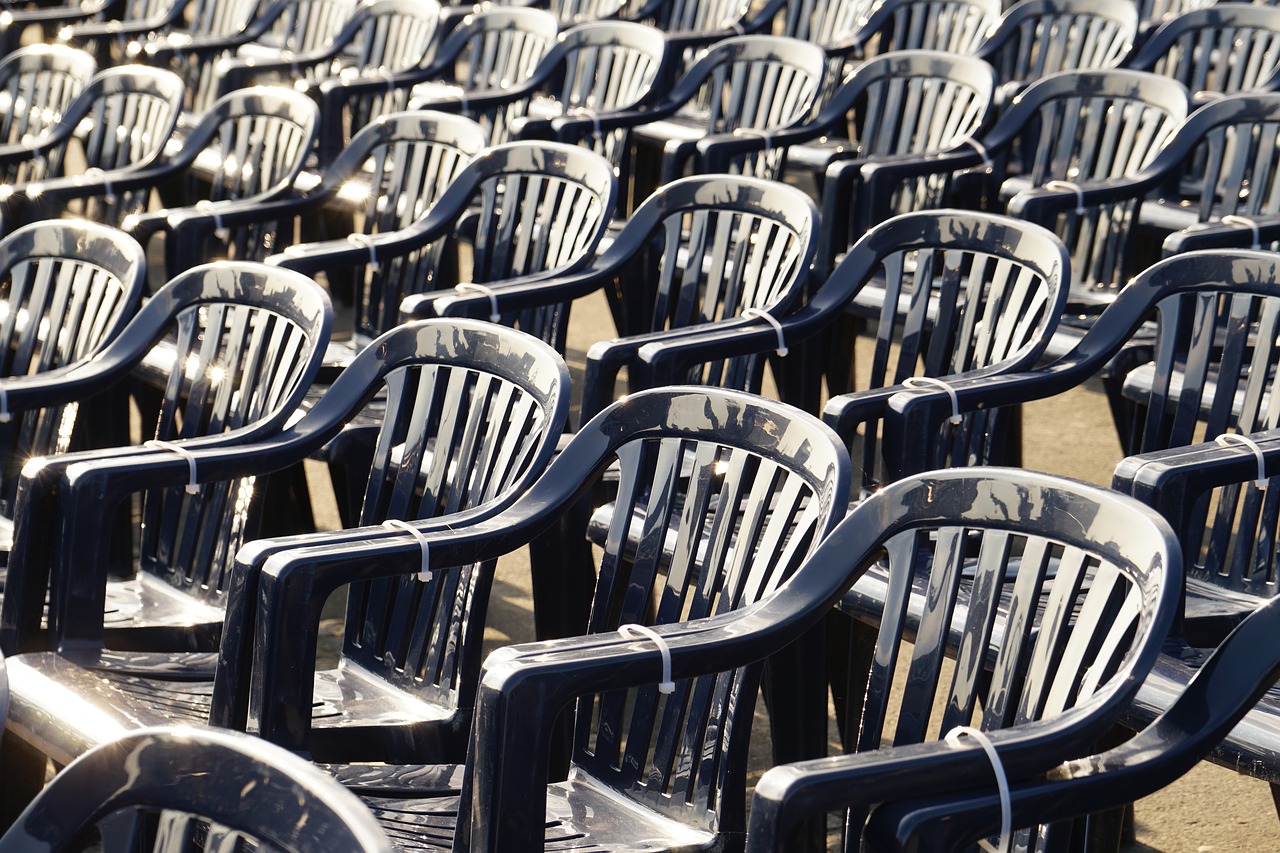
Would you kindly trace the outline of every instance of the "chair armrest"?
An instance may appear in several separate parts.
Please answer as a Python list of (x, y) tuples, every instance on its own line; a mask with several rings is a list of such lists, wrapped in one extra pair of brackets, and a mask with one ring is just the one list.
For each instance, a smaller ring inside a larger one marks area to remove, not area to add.
[(1263, 248), (1280, 240), (1280, 216), (1268, 215), (1197, 224), (1165, 237), (1162, 249), (1163, 257), (1201, 249), (1240, 248)]
[(172, 164), (153, 163), (106, 170), (96, 170), (75, 175), (30, 182), (25, 187), (25, 194), (32, 203), (64, 202), (75, 199), (111, 195), (119, 191), (132, 191), (156, 186), (171, 176), (176, 170)]
[(252, 85), (255, 78), (274, 75), (287, 77), (290, 81), (299, 82), (303, 80), (303, 72), (331, 63), (337, 54), (335, 48), (328, 47), (302, 53), (281, 51), (279, 58), (258, 56), (237, 56), (222, 58), (218, 63), (220, 95)]
[(575, 114), (556, 117), (550, 120), (550, 132), (554, 140), (574, 144), (599, 134), (618, 129), (632, 128), (671, 116), (676, 112), (681, 104), (671, 101), (663, 101), (647, 108), (627, 109), (605, 112), (593, 118)]
[(402, 319), (423, 319), (433, 317), (466, 317), (489, 319), (493, 313), (503, 314), (567, 302), (600, 290), (614, 269), (596, 264), (576, 273), (541, 272), (484, 284), (493, 294), (455, 290), (443, 290), (407, 296), (401, 303)]
[[(1115, 749), (1083, 759), (1063, 762), (1042, 778), (1010, 786), (1013, 828), (1069, 819), (1148, 795), (1191, 769), (1240, 721), (1280, 675), (1280, 656), (1258, 650), (1273, 648), (1272, 641), (1280, 627), (1280, 602), (1270, 600), (1239, 625), (1204, 663), (1172, 706), (1147, 728)], [(999, 830), (1001, 807), (999, 796), (989, 791), (974, 791), (942, 800), (895, 802), (877, 809), (868, 827), (868, 834), (884, 840), (896, 839), (907, 850), (912, 839), (926, 832), (939, 849), (956, 849)], [(978, 773), (985, 759), (975, 756), (970, 771)]]
[[(1258, 459), (1251, 448), (1239, 443), (1231, 443), (1224, 446), (1212, 441), (1127, 457), (1116, 467), (1111, 488), (1134, 497), (1152, 507), (1180, 530), (1187, 530), (1187, 521), (1200, 497), (1215, 488), (1257, 480), (1259, 474)], [(1265, 472), (1269, 474), (1280, 473), (1280, 429), (1250, 434), (1261, 453)]]
[(1132, 200), (1143, 196), (1166, 180), (1167, 176), (1161, 173), (1146, 172), (1132, 177), (1119, 177), (1077, 184), (1079, 191), (1059, 186), (1052, 188), (1041, 186), (1021, 191), (1012, 197), (1008, 203), (1008, 214), (1051, 228), (1059, 214), (1076, 209), (1085, 209)]
[(97, 22), (91, 21), (66, 26), (60, 29), (57, 35), (57, 42), (76, 45), (86, 42), (105, 41), (120, 39), (125, 40), (160, 30), (179, 21), (191, 0), (180, 0), (161, 13), (150, 17), (137, 20), (117, 19)]
[(733, 160), (748, 154), (780, 149), (820, 137), (826, 132), (821, 126), (814, 124), (798, 124), (794, 126), (765, 131), (737, 130), (730, 133), (713, 134), (696, 141), (695, 147), (701, 172), (708, 173), (727, 172)]
[(399, 231), (368, 235), (367, 241), (357, 244), (347, 239), (319, 241), (291, 246), (281, 252), (267, 257), (264, 263), (310, 274), (346, 265), (353, 266), (376, 258), (379, 263), (426, 245), (434, 239), (447, 235), (452, 221), (429, 215), (426, 218)]

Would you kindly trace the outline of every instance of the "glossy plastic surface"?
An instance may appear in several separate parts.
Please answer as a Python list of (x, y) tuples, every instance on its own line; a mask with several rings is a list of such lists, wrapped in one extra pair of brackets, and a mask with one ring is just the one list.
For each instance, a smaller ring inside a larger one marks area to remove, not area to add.
[(63, 370), (87, 361), (120, 334), (139, 306), (146, 277), (145, 257), (139, 244), (114, 229), (84, 221), (50, 221), (24, 226), (0, 241), (0, 302), (5, 308), (0, 327), (0, 387), (5, 391), (6, 410), (0, 434), (0, 517), (11, 518), (20, 469), (31, 457), (64, 452), (70, 447), (79, 407), (76, 402), (42, 404), (37, 396), (19, 406), (20, 397), (11, 394), (8, 379)]
[[(778, 342), (723, 358), (715, 355), (675, 376), (650, 377), (636, 357), (643, 347), (676, 338), (691, 331), (723, 327), (726, 335), (741, 324), (743, 312), (754, 308), (783, 318), (799, 304), (805, 273), (813, 253), (817, 211), (801, 191), (778, 184), (740, 176), (718, 175), (683, 178), (662, 188), (641, 205), (606, 250), (573, 275), (495, 288), (497, 311), (563, 346), (564, 315), (571, 300), (602, 288), (619, 304), (623, 337), (596, 343), (588, 352), (582, 407), (584, 420), (611, 402), (619, 369), (629, 365), (632, 389), (692, 381), (758, 391), (764, 357)], [(424, 313), (487, 315), (492, 308), (487, 294), (435, 294), (433, 301), (416, 303)]]
[[(356, 530), (259, 541), (241, 549), (227, 586), (227, 616), (215, 682), (207, 655), (114, 652), (84, 648), (68, 654), (21, 655), (13, 726), (40, 751), (56, 757), (78, 754), (101, 737), (103, 718), (120, 727), (162, 720), (243, 728), (250, 689), (259, 572), (269, 557), (293, 549), (358, 542), (370, 536), (406, 536), (377, 526), (387, 518), (420, 520), (429, 528), (445, 530), (496, 514), (529, 486), (545, 467), (563, 430), (569, 404), (567, 367), (549, 347), (518, 332), (488, 323), (439, 320), (398, 326), (364, 351), (307, 414), (277, 436), (224, 451), (193, 451), (202, 483), (263, 474), (295, 464), (330, 441), (341, 442), (363, 465), (364, 499)], [(265, 722), (258, 729), (262, 737), (333, 760), (375, 759), (401, 761), (462, 760), (473, 704), (492, 563), (449, 567), (432, 563), (433, 578), (406, 576), (356, 585), (349, 591), (346, 639), (340, 666), (314, 675), (314, 654), (293, 661), (291, 692), (320, 695), (320, 705), (293, 729)], [(181, 484), (188, 475), (185, 460), (170, 455), (113, 459), (85, 472), (127, 478), (131, 488)], [(341, 432), (373, 399), (383, 418), (362, 435)], [(57, 714), (55, 692), (96, 705), (96, 716)]]
[[(854, 754), (767, 770), (752, 799), (749, 851), (785, 850), (798, 823), (827, 811), (848, 807), (849, 835), (860, 836), (868, 807), (883, 800), (967, 790), (990, 772), (986, 757), (975, 747), (930, 742), (962, 724), (988, 731), (1010, 780), (1032, 779), (1067, 758), (1087, 754), (1124, 708), (1155, 661), (1174, 615), (1181, 586), (1180, 546), (1168, 525), (1147, 507), (1103, 489), (1018, 469), (980, 469), (925, 474), (889, 485), (857, 507), (812, 560), (859, 567), (869, 572), (853, 585), (853, 596), (868, 598), (861, 617), (871, 623), (873, 656), (860, 674), (866, 689), (855, 739), (846, 745)], [(895, 669), (907, 674), (903, 691), (892, 690)]]
[(1008, 8), (976, 53), (994, 66), (1002, 84), (1012, 84), (1019, 88), (1056, 72), (1083, 69), (1103, 69), (1117, 66), (1132, 50), (1138, 27), (1138, 11), (1135, 5), (1104, 0), (1023, 0)]
[[(651, 89), (662, 67), (667, 46), (660, 30), (634, 22), (602, 21), (577, 26), (562, 33), (530, 74), (521, 82), (504, 83), (500, 89), (445, 93), (443, 101), (426, 91), (421, 105), (434, 109), (459, 110), (477, 119), (488, 131), (491, 144), (513, 139), (557, 138), (555, 128), (560, 117), (606, 115), (617, 110), (631, 110), (650, 97)], [(628, 137), (625, 127), (584, 137), (579, 141), (621, 166)]]
[(1125, 64), (1129, 68), (1151, 71), (1178, 80), (1194, 94), (1231, 94), (1257, 88), (1268, 79), (1280, 64), (1280, 10), (1270, 6), (1247, 3), (1216, 3), (1208, 7), (1188, 11), (1163, 23)]
[[(213, 644), (221, 623), (222, 572), (257, 518), (252, 482), (222, 482), (188, 493), (181, 488), (151, 491), (142, 502), (139, 579), (119, 587), (108, 616), (104, 614), (114, 509), (131, 493), (126, 483), (92, 475), (90, 460), (125, 454), (172, 454), (166, 450), (134, 449), (67, 454), (28, 463), (18, 487), (15, 530), (2, 619), (5, 649), (24, 649), (50, 642), (101, 646), (108, 617), (117, 641), (135, 630), (135, 640), (180, 648)], [(46, 406), (71, 402), (105, 390), (133, 373), (162, 387), (153, 422), (156, 438), (191, 445), (233, 445), (279, 430), (298, 404), (317, 371), (331, 327), (331, 309), (325, 292), (303, 276), (254, 264), (225, 262), (196, 268), (174, 279), (146, 303), (119, 335), (94, 361), (46, 377), (33, 375), (8, 393), (10, 405), (26, 407), (28, 397)], [(40, 631), (46, 589), (52, 588), (46, 637)], [(64, 491), (58, 483), (65, 477), (67, 485), (82, 477), (87, 483), (77, 491)], [(77, 616), (66, 615), (76, 601)]]
[[(550, 788), (549, 835), (594, 849), (641, 837), (660, 850), (665, 838), (711, 840), (740, 838), (747, 727), (761, 672), (752, 662), (780, 649), (786, 642), (754, 644), (752, 630), (736, 631), (737, 612), (779, 588), (845, 511), (849, 461), (830, 432), (812, 417), (768, 400), (718, 389), (673, 388), (638, 393), (607, 409), (580, 430), (535, 485), (506, 512), (475, 524), (426, 533), (440, 566), (493, 558), (519, 547), (589, 492), (612, 462), (620, 465), (620, 477), (587, 637), (516, 647), (489, 659), (483, 679), (471, 749), (476, 799), (464, 798), (476, 821), (463, 820), (457, 850), (542, 850), (547, 786), (547, 741), (561, 706), (580, 695), (573, 781)], [(381, 535), (358, 544), (299, 550), (269, 559), (261, 581), (259, 657), (250, 721), (309, 718), (310, 696), (296, 696), (284, 681), (316, 629), (299, 598), (321, 601), (328, 591), (350, 581), (410, 574), (420, 566), (420, 548), (410, 537)], [(455, 798), (381, 800), (382, 816), (407, 842), (448, 849), (459, 803)], [(677, 692), (664, 698), (656, 690), (661, 658), (650, 640), (625, 637), (616, 628), (632, 621), (652, 625), (671, 641)], [(696, 651), (685, 643), (720, 627), (755, 650), (738, 656), (732, 638), (722, 651)], [(792, 640), (820, 616), (827, 598), (787, 629)], [(364, 766), (362, 787), (377, 789), (375, 776), (396, 770)], [(425, 785), (434, 775), (416, 774)]]
[[(159, 159), (176, 126), (181, 107), (182, 81), (168, 72), (136, 66), (100, 71), (67, 106), (56, 124), (48, 125), (40, 135), (0, 146), (0, 173), (4, 174), (3, 200), (9, 219), (21, 217), (29, 198), (39, 199), (42, 181), (61, 177), (68, 166), (107, 184), (149, 167)], [(116, 221), (122, 216), (146, 205), (146, 194), (123, 191), (95, 198), (94, 205), (81, 212), (89, 218)], [(66, 162), (69, 149), (75, 152), (71, 163)]]
[(199, 844), (202, 850), (251, 848), (303, 853), (325, 848), (362, 853), (390, 853), (391, 844), (357, 799), (303, 761), (269, 744), (236, 733), (175, 728), (152, 728), (128, 734), (89, 753), (62, 771), (0, 839), (0, 852), (15, 853), (40, 849), (65, 851), (97, 849), (90, 843), (99, 828), (107, 839), (135, 851), (170, 852), (176, 839)]
[(320, 163), (327, 166), (355, 133), (379, 116), (405, 108), (408, 98), (408, 84), (396, 78), (400, 72), (420, 69), (427, 63), (435, 44), (440, 9), (434, 0), (367, 0), (358, 4), (338, 32), (317, 47), (304, 51), (288, 51), (278, 58), (249, 55), (219, 62), (220, 93), (224, 94), (252, 84), (288, 85), (316, 99), (321, 104)]
[(401, 321), (400, 304), (406, 296), (451, 285), (439, 259), (462, 229), (471, 249), (470, 282), (493, 286), (513, 277), (548, 277), (572, 272), (588, 262), (613, 214), (617, 180), (608, 161), (591, 151), (558, 143), (517, 142), (489, 148), (465, 165), (431, 207), (419, 207), (415, 220), (394, 230), (379, 230), (359, 243), (343, 240), (293, 246), (267, 262), (308, 273), (344, 266), (357, 267), (363, 277), (357, 281), (355, 320), (357, 341), (363, 341)]
[(96, 70), (96, 64), (89, 54), (64, 46), (33, 45), (9, 53), (0, 63), (0, 89), (9, 105), (0, 115), (0, 146), (9, 146), (38, 138), (54, 126), (72, 101), (88, 84)]
[[(1029, 840), (1024, 834), (1019, 841), (1046, 842), (1046, 822), (1077, 817), (1152, 793), (1189, 771), (1223, 736), (1233, 739), (1232, 726), (1242, 723), (1236, 732), (1249, 728), (1254, 713), (1249, 710), (1259, 698), (1274, 708), (1266, 694), (1280, 673), (1280, 658), (1272, 651), (1280, 623), (1280, 602), (1266, 602), (1227, 638), (1158, 719), (1126, 743), (1107, 752), (1060, 764), (1043, 780), (1034, 780), (1012, 786), (1013, 827), (1034, 826)], [(878, 850), (959, 851), (996, 830), (1000, 817), (1000, 800), (993, 794), (970, 790), (962, 796), (895, 803), (872, 817)], [(956, 770), (969, 784), (985, 759), (976, 757), (969, 767)]]

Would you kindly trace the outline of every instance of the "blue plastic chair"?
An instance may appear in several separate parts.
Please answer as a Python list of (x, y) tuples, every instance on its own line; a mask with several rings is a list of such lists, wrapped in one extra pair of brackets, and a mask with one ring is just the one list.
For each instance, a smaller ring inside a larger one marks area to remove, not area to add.
[(229, 732), (175, 728), (154, 728), (127, 734), (89, 753), (62, 770), (0, 839), (0, 852), (15, 853), (37, 849), (71, 850), (99, 837), (124, 849), (157, 853), (172, 850), (175, 840), (199, 839), (206, 849), (230, 849), (244, 846), (293, 853), (308, 853), (326, 845), (354, 853), (390, 853), (393, 847), (366, 809), (350, 794), (302, 760), (260, 740)]

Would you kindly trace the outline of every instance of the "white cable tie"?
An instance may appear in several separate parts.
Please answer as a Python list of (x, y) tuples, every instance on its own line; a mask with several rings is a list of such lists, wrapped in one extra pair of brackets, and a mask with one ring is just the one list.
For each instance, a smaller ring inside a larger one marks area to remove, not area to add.
[(464, 116), (468, 114), (469, 110), (468, 104), (468, 100), (465, 90), (459, 94), (460, 107), (460, 111)]
[(990, 156), (986, 147), (980, 142), (971, 138), (964, 141), (981, 157), (983, 166), (986, 169), (994, 169), (994, 163)]
[(1045, 184), (1045, 188), (1051, 190), (1065, 190), (1073, 192), (1076, 197), (1076, 204), (1075, 213), (1078, 215), (1083, 215), (1085, 211), (1085, 207), (1084, 194), (1082, 188), (1075, 182), (1063, 180), (1053, 180)]
[(464, 282), (455, 285), (455, 290), (460, 293), (475, 292), (487, 296), (490, 304), (490, 313), (489, 318), (490, 322), (496, 323), (500, 322), (501, 317), (498, 306), (497, 294), (493, 289), (485, 285), (476, 283)]
[[(105, 200), (108, 204), (114, 204), (116, 200), (116, 196), (114, 191), (112, 182), (109, 180), (104, 180)], [(104, 170), (98, 167), (89, 167), (84, 171), (85, 176), (91, 178), (100, 179), (107, 174)]]
[(429, 582), (432, 578), (432, 571), (430, 567), (429, 541), (426, 535), (411, 523), (398, 519), (388, 519), (382, 523), (383, 528), (410, 533), (416, 539), (421, 551), (421, 563), (417, 578), (420, 582)]
[(778, 345), (776, 349), (776, 353), (779, 357), (788, 355), (788, 349), (785, 344), (784, 331), (782, 325), (778, 319), (766, 311), (758, 308), (749, 308), (742, 311), (741, 316), (745, 318), (758, 318), (763, 320), (773, 327), (777, 338)]
[(1247, 227), (1251, 230), (1253, 238), (1251, 248), (1255, 250), (1261, 249), (1260, 230), (1256, 221), (1251, 218), (1245, 216), (1234, 214), (1231, 214), (1221, 217), (1220, 222), (1227, 225), (1237, 225)]
[(1254, 483), (1260, 492), (1266, 490), (1269, 480), (1266, 471), (1265, 457), (1259, 445), (1252, 439), (1244, 435), (1227, 433), (1220, 435), (1215, 439), (1215, 443), (1224, 448), (1233, 443), (1244, 446), (1251, 450), (1255, 457), (1257, 464), (1257, 478)]
[(658, 687), (660, 693), (669, 694), (674, 692), (675, 686), (671, 674), (671, 657), (670, 648), (666, 640), (650, 627), (633, 623), (619, 625), (617, 631), (624, 636), (631, 637), (639, 636), (650, 639), (657, 646), (662, 659), (662, 680)]
[(188, 468), (188, 482), (185, 487), (185, 491), (189, 494), (196, 494), (200, 491), (197, 479), (196, 457), (189, 449), (174, 443), (162, 440), (154, 439), (143, 442), (143, 447), (166, 450), (175, 453), (186, 461)]
[(593, 137), (598, 141), (602, 140), (603, 136), (601, 124), (601, 118), (599, 112), (594, 109), (586, 107), (580, 107), (576, 109), (576, 115), (589, 118), (591, 119), (593, 127)]
[(347, 241), (355, 246), (365, 248), (369, 255), (368, 265), (372, 271), (376, 273), (380, 270), (380, 264), (377, 257), (374, 239), (371, 235), (356, 232), (348, 235)]
[(985, 732), (968, 726), (957, 726), (946, 734), (945, 741), (952, 746), (961, 746), (961, 738), (965, 736), (972, 738), (985, 753), (992, 767), (995, 776), (1001, 803), (1001, 829), (998, 847), (993, 847), (985, 840), (979, 843), (984, 850), (1005, 852), (1009, 850), (1012, 837), (1012, 802), (1007, 775), (995, 747)]
[(958, 397), (953, 387), (945, 381), (932, 377), (911, 377), (902, 382), (903, 386), (911, 389), (936, 388), (943, 390), (947, 393), (951, 401), (952, 413), (948, 420), (953, 425), (961, 423), (961, 419)]
[(733, 135), (738, 136), (755, 137), (763, 140), (764, 144), (764, 154), (769, 154), (773, 148), (772, 143), (772, 135), (769, 131), (761, 129), (746, 127), (740, 127), (733, 130)]
[(731, 27), (733, 31), (736, 36), (740, 36), (745, 35), (745, 30), (740, 21), (734, 21)]
[(8, 407), (7, 398), (7, 390), (0, 386), (0, 423), (9, 423), (12, 418)]
[(201, 200), (196, 202), (195, 206), (196, 210), (212, 217), (214, 224), (214, 234), (216, 238), (226, 243), (229, 238), (229, 229), (224, 226), (223, 220), (221, 214), (213, 202), (209, 200)]

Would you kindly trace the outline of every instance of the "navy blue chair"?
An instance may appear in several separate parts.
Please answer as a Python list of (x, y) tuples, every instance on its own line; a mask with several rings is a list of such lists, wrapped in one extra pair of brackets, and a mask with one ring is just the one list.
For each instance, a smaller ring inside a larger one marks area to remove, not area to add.
[(326, 846), (354, 853), (391, 853), (392, 845), (365, 808), (355, 798), (305, 762), (270, 744), (237, 733), (176, 728), (154, 728), (127, 734), (87, 754), (61, 771), (0, 839), (0, 852), (95, 849), (92, 842), (105, 840), (108, 847), (156, 853), (173, 850), (175, 841), (199, 839), (200, 849), (268, 849), (291, 853), (308, 853)]

